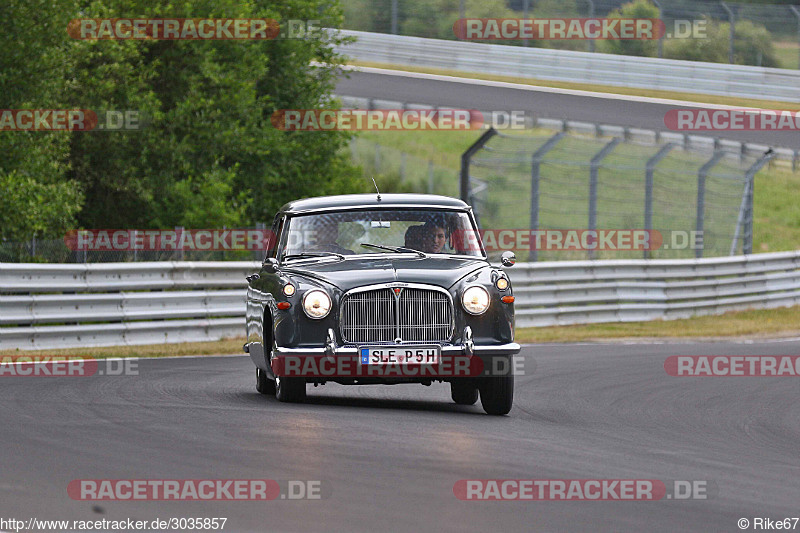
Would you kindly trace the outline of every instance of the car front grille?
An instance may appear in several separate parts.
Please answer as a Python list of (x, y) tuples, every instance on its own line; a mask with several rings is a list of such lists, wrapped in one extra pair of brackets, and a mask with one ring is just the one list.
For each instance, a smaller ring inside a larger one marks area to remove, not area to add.
[(404, 342), (448, 342), (452, 333), (453, 312), (451, 300), (444, 292), (431, 289), (402, 287), (399, 296), (396, 296), (393, 288), (382, 288), (371, 290), (359, 291), (346, 295), (341, 305), (340, 324), (343, 340), (348, 343), (390, 343), (399, 338)]

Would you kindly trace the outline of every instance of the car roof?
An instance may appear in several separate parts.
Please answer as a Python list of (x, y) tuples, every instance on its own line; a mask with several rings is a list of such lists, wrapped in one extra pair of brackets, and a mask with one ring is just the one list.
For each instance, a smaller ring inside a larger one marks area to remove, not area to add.
[(285, 204), (280, 211), (287, 214), (355, 208), (419, 207), (426, 208), (448, 208), (462, 210), (469, 210), (470, 206), (461, 200), (445, 196), (424, 194), (398, 193), (380, 194), (380, 202), (376, 193), (358, 194), (316, 197), (297, 200)]

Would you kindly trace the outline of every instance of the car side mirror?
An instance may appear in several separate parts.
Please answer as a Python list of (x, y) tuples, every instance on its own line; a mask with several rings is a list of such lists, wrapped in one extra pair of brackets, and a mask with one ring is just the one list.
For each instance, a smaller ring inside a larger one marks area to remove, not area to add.
[(278, 270), (279, 266), (277, 259), (271, 257), (266, 259), (263, 264), (262, 268), (265, 272), (270, 273), (274, 273)]
[(516, 262), (516, 258), (515, 254), (511, 251), (504, 251), (501, 256), (501, 262), (504, 267), (509, 267), (513, 266)]

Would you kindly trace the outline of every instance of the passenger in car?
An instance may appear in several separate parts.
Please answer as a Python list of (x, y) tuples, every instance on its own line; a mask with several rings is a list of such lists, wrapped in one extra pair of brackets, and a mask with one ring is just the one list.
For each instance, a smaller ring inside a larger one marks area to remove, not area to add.
[(404, 246), (407, 248), (420, 251), (424, 251), (425, 245), (425, 239), (426, 229), (422, 224), (417, 226), (410, 226), (405, 233), (405, 241)]

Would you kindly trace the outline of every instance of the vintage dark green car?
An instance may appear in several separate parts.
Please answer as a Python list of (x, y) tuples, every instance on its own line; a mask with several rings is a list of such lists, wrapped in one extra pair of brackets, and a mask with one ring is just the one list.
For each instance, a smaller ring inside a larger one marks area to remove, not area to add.
[[(514, 340), (514, 296), (506, 272), (488, 262), (470, 206), (459, 200), (442, 196), (414, 194), (365, 194), (312, 198), (287, 203), (274, 218), (272, 241), (260, 271), (248, 277), (245, 349), (256, 366), (257, 390), (264, 394), (275, 394), (279, 401), (296, 402), (304, 400), (307, 384), (322, 385), (329, 381), (342, 384), (450, 383), (452, 400), (470, 406), (479, 398), (486, 413), (507, 414), (513, 405), (513, 357), (521, 348)], [(505, 252), (500, 260), (505, 268), (515, 264), (512, 252)]]

